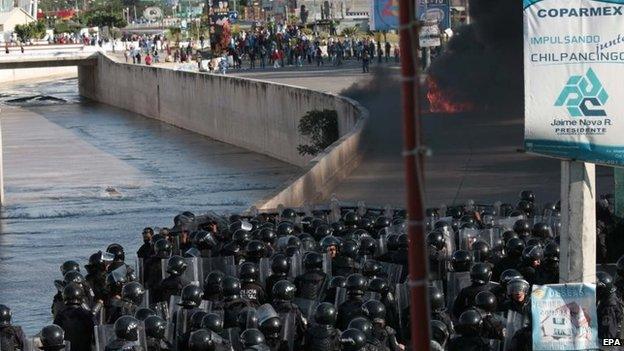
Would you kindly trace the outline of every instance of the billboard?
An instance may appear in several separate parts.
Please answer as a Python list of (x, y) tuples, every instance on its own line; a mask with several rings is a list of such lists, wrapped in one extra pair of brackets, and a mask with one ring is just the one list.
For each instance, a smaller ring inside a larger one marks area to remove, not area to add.
[(389, 30), (397, 30), (399, 26), (399, 5), (398, 0), (373, 0), (372, 5), (371, 14), (369, 18), (370, 23), (369, 24), (371, 30), (376, 30), (380, 31)]
[(442, 31), (446, 29), (451, 27), (450, 8), (449, 0), (418, 0), (417, 13), (417, 18), (422, 21), (430, 23), (437, 23), (439, 27)]
[(533, 350), (538, 351), (571, 350), (588, 350), (599, 349), (597, 319), (595, 295), (595, 284), (574, 283), (576, 284), (569, 284), (535, 285), (531, 295), (532, 332)]
[(565, 159), (570, 159), (609, 165), (624, 165), (624, 87), (621, 83), (624, 76), (624, 0), (524, 0), (524, 64), (525, 86), (525, 135), (524, 148), (529, 152)]

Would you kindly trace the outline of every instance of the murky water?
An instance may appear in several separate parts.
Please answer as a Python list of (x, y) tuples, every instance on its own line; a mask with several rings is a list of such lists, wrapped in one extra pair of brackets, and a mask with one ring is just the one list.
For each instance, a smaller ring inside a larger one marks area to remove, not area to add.
[[(126, 247), (126, 256), (133, 260), (141, 239), (140, 233), (144, 226), (172, 226), (172, 217), (184, 209), (200, 213), (207, 210), (239, 211), (268, 194), (298, 172), (297, 168), (271, 158), (213, 140), (130, 112), (83, 100), (78, 96), (76, 79), (43, 84), (39, 83), (0, 88), (0, 105), (3, 131), (5, 188), (7, 200), (0, 217), (0, 303), (9, 305), (13, 310), (14, 322), (23, 326), (30, 336), (51, 320), (50, 307), (55, 290), (52, 280), (60, 278), (59, 266), (64, 260), (72, 259), (84, 264), (89, 255), (116, 241)], [(45, 98), (11, 100), (41, 94)]]

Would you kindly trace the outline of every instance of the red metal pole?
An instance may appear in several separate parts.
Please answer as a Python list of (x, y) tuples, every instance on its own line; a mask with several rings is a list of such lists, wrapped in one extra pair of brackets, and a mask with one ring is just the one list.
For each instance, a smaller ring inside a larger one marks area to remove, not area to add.
[(424, 199), (423, 161), (420, 142), (420, 129), (419, 88), (420, 82), (418, 72), (418, 34), (415, 16), (415, 0), (399, 0), (400, 42), (401, 53), (403, 125), (404, 137), (404, 148), (403, 155), (404, 159), (408, 217), (408, 229), (409, 245), (408, 252), (410, 304), (411, 350), (430, 351), (430, 336), (427, 282), (427, 255), (424, 243)]

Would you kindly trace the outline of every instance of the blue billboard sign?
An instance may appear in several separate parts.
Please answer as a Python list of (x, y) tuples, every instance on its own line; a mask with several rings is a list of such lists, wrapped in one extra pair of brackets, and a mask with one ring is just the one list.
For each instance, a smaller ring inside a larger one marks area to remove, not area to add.
[(369, 18), (370, 22), (370, 29), (373, 30), (383, 31), (392, 30), (397, 30), (399, 25), (399, 5), (398, 0), (372, 0), (372, 10)]
[(437, 23), (441, 30), (444, 30), (451, 27), (450, 11), (450, 7), (449, 0), (419, 0), (417, 8), (417, 18), (422, 21), (429, 22), (433, 22)]

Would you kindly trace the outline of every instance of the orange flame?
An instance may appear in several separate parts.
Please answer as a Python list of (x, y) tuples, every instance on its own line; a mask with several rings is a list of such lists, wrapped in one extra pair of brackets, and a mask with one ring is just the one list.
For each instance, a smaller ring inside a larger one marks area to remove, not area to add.
[(427, 86), (427, 99), (429, 102), (429, 111), (436, 113), (459, 113), (474, 110), (474, 104), (467, 102), (454, 101), (452, 97), (441, 89), (435, 79), (430, 76), (426, 80)]

